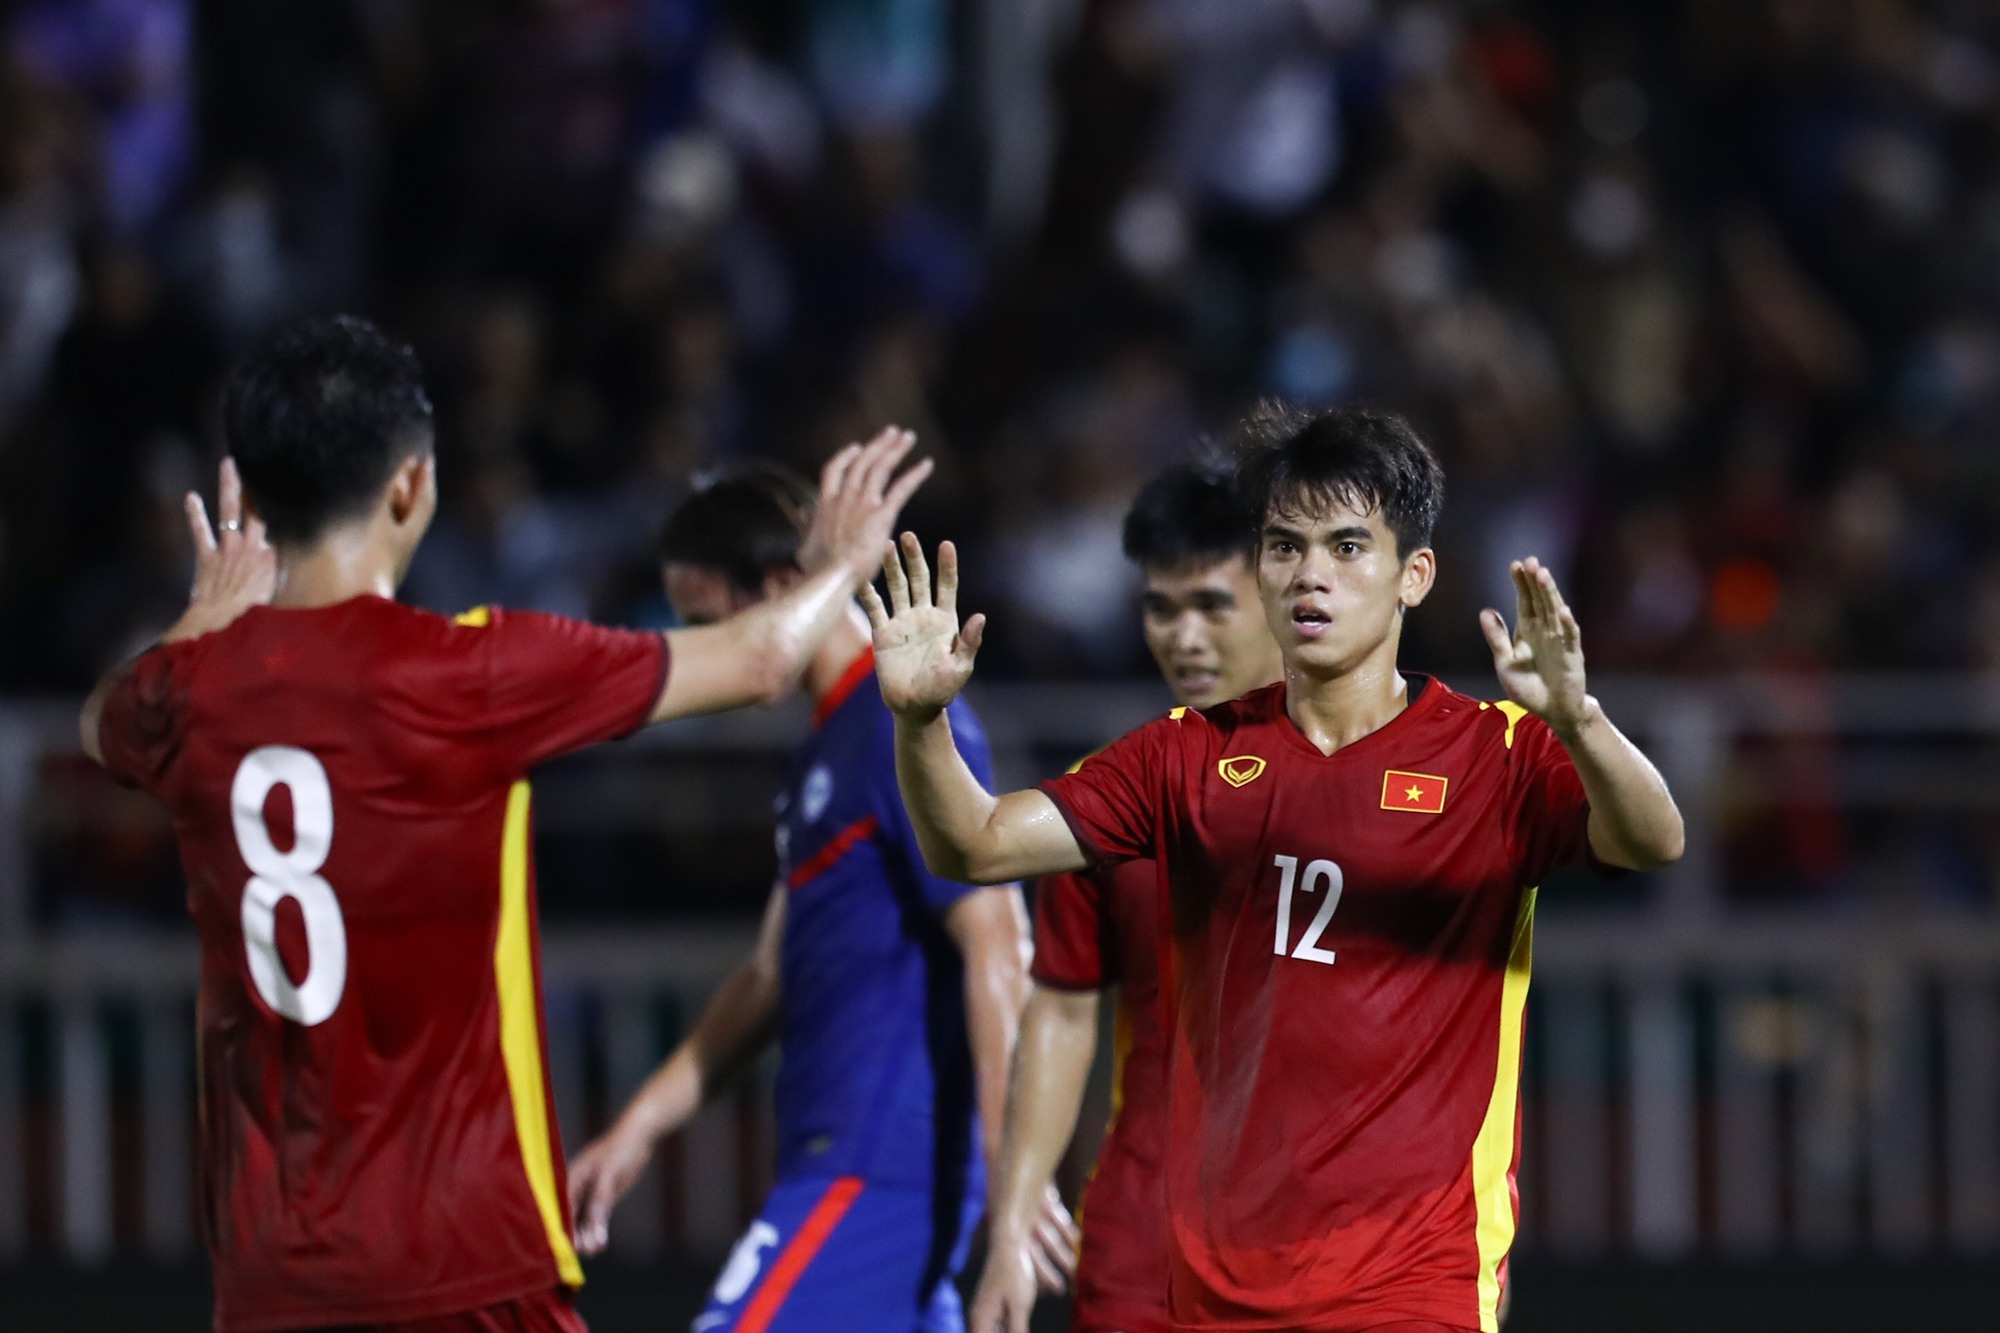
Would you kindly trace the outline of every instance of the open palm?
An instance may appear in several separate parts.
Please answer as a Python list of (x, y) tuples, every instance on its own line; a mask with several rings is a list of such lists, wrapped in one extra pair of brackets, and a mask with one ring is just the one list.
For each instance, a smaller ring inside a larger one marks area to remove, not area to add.
[(888, 597), (886, 604), (871, 585), (863, 588), (862, 597), (873, 630), (876, 672), (884, 701), (897, 715), (920, 720), (935, 716), (945, 708), (969, 680), (985, 623), (984, 615), (974, 615), (960, 628), (956, 606), (958, 574), (955, 548), (949, 541), (940, 543), (935, 597), (932, 590), (930, 569), (916, 536), (905, 532), (899, 545), (886, 548), (882, 565)]
[(1563, 734), (1583, 720), (1588, 706), (1580, 629), (1574, 616), (1565, 603), (1549, 570), (1533, 557), (1512, 563), (1511, 572), (1517, 596), (1515, 625), (1511, 635), (1501, 614), (1491, 609), (1481, 612), (1481, 624), (1494, 658), (1496, 673), (1507, 696)]

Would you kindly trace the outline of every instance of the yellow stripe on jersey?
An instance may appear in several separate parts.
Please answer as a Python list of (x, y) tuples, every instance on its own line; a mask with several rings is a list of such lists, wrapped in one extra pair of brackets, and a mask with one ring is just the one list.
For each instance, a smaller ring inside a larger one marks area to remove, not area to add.
[(1514, 1161), (1523, 1017), (1532, 961), (1533, 916), (1537, 890), (1529, 887), (1523, 895), (1503, 982), (1495, 1082), (1488, 1108), (1472, 1150), (1472, 1176), (1477, 1218), (1476, 1234), (1479, 1259), (1478, 1288), (1482, 1333), (1498, 1333), (1498, 1309), (1501, 1293), (1499, 1269), (1514, 1241), (1516, 1223), (1509, 1172)]
[(491, 610), (489, 606), (482, 605), (460, 613), (453, 618), (456, 625), (467, 627), (484, 628), (491, 624)]
[(1185, 717), (1189, 710), (1187, 706), (1176, 706), (1169, 711), (1168, 717), (1170, 720), (1179, 721)]
[(530, 786), (519, 780), (511, 789), (505, 818), (501, 866), (501, 906), (495, 951), (501, 1041), (519, 1145), (530, 1188), (539, 1211), (563, 1283), (582, 1286), (583, 1274), (566, 1229), (555, 1178), (552, 1128), (548, 1117), (542, 1061), (541, 1034), (528, 896)]
[(1479, 709), (1497, 708), (1506, 719), (1506, 727), (1504, 737), (1505, 748), (1511, 750), (1514, 744), (1516, 728), (1521, 720), (1528, 715), (1528, 710), (1520, 705), (1511, 701), (1505, 700), (1490, 703), (1482, 701)]

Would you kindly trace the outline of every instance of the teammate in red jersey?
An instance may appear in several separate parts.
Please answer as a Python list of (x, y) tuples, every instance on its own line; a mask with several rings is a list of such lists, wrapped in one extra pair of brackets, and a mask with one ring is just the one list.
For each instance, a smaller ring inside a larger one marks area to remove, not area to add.
[[(1083, 1239), (1073, 1295), (1073, 1327), (1080, 1333), (1162, 1333), (1166, 1328), (1167, 1244), (1161, 1178), (1165, 1155), (1168, 1031), (1160, 994), (1156, 866), (1142, 857), (1082, 874), (1050, 876), (1039, 883), (1035, 898), (1034, 989), (1024, 1012), (999, 1173), (994, 1183), (988, 1259), (973, 1313), (974, 1330), (1006, 1327), (1011, 1313), (1030, 1310), (1039, 1284), (1056, 1287), (1062, 1274), (1038, 1266), (1048, 1242), (1037, 1238), (1041, 1191), (1074, 1131), (1097, 1040), (1099, 992), (1116, 984), (1114, 1114), (1083, 1200)], [(1142, 618), (1147, 644), (1179, 703), (1208, 708), (1282, 678), (1279, 650), (1264, 620), (1245, 534), (1252, 526), (1230, 470), (1219, 462), (1176, 464), (1142, 488), (1123, 524), (1124, 551), (1144, 573)]]
[(1437, 563), (1429, 544), (1443, 489), (1437, 461), (1400, 417), (1355, 409), (1310, 415), (1273, 409), (1254, 420), (1238, 470), (1255, 515), (1258, 591), (1285, 661), (1286, 681), (1206, 711), (1178, 708), (1041, 789), (991, 797), (966, 772), (941, 711), (969, 678), (984, 619), (957, 622), (955, 552), (941, 547), (938, 587), (913, 536), (885, 559), (888, 602), (866, 590), (884, 698), (896, 713), (900, 787), (934, 871), (985, 883), (1152, 857), (1171, 937), (1173, 1027), (1167, 1189), (1170, 1320), (1185, 1330), (1494, 1330), (1515, 1223), (1516, 1092), (1535, 888), (1547, 869), (1584, 860), (1640, 870), (1673, 861), (1683, 848), (1682, 819), (1658, 773), (1587, 694), (1580, 632), (1548, 571), (1532, 558), (1512, 565), (1518, 608), (1512, 634), (1498, 611), (1480, 617), (1506, 699), (1489, 705), (1396, 668), (1402, 620), (1430, 591)]
[(102, 681), (83, 713), (83, 745), (113, 773), (158, 795), (172, 810), (200, 941), (201, 1161), (203, 1230), (215, 1265), (216, 1327), (227, 1332), (336, 1326), (448, 1331), (581, 1329), (568, 1294), (580, 1281), (545, 1068), (527, 772), (543, 760), (663, 720), (780, 696), (844, 615), (926, 465), (890, 480), (913, 438), (893, 430), (829, 463), (805, 563), (816, 571), (789, 594), (720, 626), (642, 635), (545, 616), (485, 610), (450, 621), (391, 601), (436, 507), (431, 415), (415, 356), (363, 321), (343, 317), (295, 324), (259, 344), (231, 374), (222, 414), (226, 439), (218, 538), (190, 496), (199, 570), (188, 612), (156, 648)]

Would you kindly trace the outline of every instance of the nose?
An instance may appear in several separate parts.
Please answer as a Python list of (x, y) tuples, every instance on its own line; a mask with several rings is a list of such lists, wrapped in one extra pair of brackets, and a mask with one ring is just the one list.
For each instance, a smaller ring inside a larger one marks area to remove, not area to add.
[(1330, 573), (1332, 565), (1332, 554), (1314, 545), (1307, 547), (1294, 568), (1290, 589), (1294, 594), (1324, 591), (1330, 587)]
[(1187, 611), (1177, 616), (1173, 624), (1171, 643), (1176, 653), (1184, 654), (1196, 651), (1200, 646), (1201, 617), (1197, 612)]

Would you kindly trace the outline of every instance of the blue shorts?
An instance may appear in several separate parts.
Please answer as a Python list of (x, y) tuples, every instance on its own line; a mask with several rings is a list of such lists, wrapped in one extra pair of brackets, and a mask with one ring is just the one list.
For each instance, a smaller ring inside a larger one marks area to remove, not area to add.
[(954, 1280), (963, 1266), (980, 1210), (977, 1201), (944, 1200), (924, 1191), (869, 1185), (856, 1177), (779, 1182), (758, 1217), (735, 1247), (690, 1333), (962, 1333), (965, 1319)]

